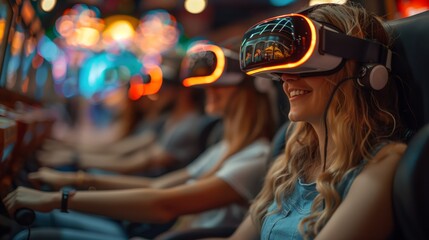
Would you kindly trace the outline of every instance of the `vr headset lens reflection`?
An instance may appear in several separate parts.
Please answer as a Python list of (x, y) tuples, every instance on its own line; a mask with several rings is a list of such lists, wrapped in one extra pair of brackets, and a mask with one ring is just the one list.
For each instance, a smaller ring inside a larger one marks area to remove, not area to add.
[(240, 69), (239, 64), (239, 57), (237, 53), (225, 48), (222, 48), (216, 45), (206, 44), (200, 44), (190, 49), (187, 53), (182, 64), (182, 73), (183, 85), (187, 87), (197, 85), (205, 85), (210, 84), (214, 86), (226, 86), (235, 85), (241, 82), (246, 76)]
[(268, 19), (257, 24), (250, 28), (244, 35), (240, 51), (240, 66), (243, 71), (250, 75), (257, 75), (263, 77), (278, 78), (281, 73), (308, 75), (315, 75), (328, 74), (336, 71), (341, 65), (344, 59), (354, 59), (359, 62), (383, 64), (390, 68), (390, 51), (384, 46), (374, 41), (361, 39), (345, 35), (328, 26), (322, 24), (300, 14), (289, 14)]
[(289, 17), (273, 19), (272, 21), (258, 25), (246, 33), (244, 37), (245, 41), (241, 49), (241, 54), (244, 58), (244, 60), (240, 62), (243, 69), (252, 68), (262, 66), (267, 62), (277, 62), (290, 65), (296, 65), (312, 47), (314, 50), (314, 41), (311, 45), (312, 38), (311, 33), (315, 31), (308, 28), (313, 25), (303, 23), (304, 18)]

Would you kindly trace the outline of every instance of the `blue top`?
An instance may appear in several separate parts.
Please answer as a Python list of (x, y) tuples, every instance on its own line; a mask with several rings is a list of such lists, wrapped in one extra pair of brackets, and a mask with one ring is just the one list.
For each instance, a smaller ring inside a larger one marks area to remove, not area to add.
[[(310, 214), (311, 210), (311, 206), (315, 197), (317, 196), (316, 183), (305, 183), (299, 178), (291, 195), (282, 199), (282, 207), (280, 211), (276, 211), (277, 205), (275, 199), (268, 209), (268, 213), (275, 212), (268, 215), (264, 218), (261, 230), (261, 239), (265, 240), (272, 239), (303, 239), (299, 231), (298, 226), (301, 220)], [(362, 170), (365, 165), (366, 161), (362, 161), (361, 164), (354, 168), (344, 175), (342, 181), (338, 184), (337, 189), (343, 200), (348, 192), (352, 183), (356, 177)]]

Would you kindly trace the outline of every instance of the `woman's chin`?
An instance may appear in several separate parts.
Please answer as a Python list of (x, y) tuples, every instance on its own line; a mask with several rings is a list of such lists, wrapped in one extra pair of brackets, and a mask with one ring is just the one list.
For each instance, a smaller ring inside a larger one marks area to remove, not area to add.
[(289, 112), (288, 117), (290, 121), (295, 122), (300, 121), (299, 115), (293, 112)]

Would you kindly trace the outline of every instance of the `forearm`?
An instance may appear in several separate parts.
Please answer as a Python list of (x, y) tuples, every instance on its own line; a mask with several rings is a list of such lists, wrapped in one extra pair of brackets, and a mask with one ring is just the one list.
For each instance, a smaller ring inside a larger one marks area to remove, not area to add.
[(120, 173), (129, 174), (138, 172), (145, 168), (149, 161), (147, 155), (143, 154), (143, 152), (137, 152), (130, 156), (105, 156), (87, 155), (80, 157), (79, 163), (79, 167), (83, 169), (88, 169), (93, 168)]
[[(151, 183), (152, 183), (151, 179), (142, 177), (138, 177), (122, 175), (99, 175), (85, 174), (77, 178), (80, 179), (80, 187), (91, 188), (95, 188), (99, 190), (127, 189), (136, 188), (144, 188), (151, 187)], [(81, 172), (77, 174), (82, 174)]]
[(87, 188), (93, 187), (100, 190), (126, 189), (135, 188), (169, 188), (183, 184), (190, 179), (187, 169), (182, 169), (172, 172), (168, 173), (162, 176), (155, 178), (149, 178), (136, 176), (122, 175), (94, 175), (81, 172), (76, 174), (82, 174), (81, 176), (77, 177), (78, 181), (76, 182), (81, 182), (80, 186)]
[(151, 146), (155, 140), (155, 135), (153, 134), (144, 134), (142, 135), (138, 135), (130, 137), (128, 137), (118, 142), (112, 146), (108, 146), (108, 151), (115, 154), (121, 155), (147, 148)]
[(35, 210), (35, 211), (48, 212), (54, 209), (71, 210), (87, 213), (101, 215), (120, 220), (127, 220), (135, 222), (162, 223), (167, 222), (173, 219), (177, 216), (177, 211), (172, 210), (171, 205), (171, 199), (167, 192), (163, 190), (151, 189), (136, 189), (122, 190), (100, 191), (83, 191), (69, 192), (68, 198), (63, 198), (62, 192), (44, 192), (33, 189), (22, 187), (18, 187), (16, 190), (10, 193), (2, 200), (11, 215), (18, 209), (25, 207)]
[(150, 178), (151, 182), (150, 184), (152, 188), (169, 188), (183, 184), (185, 184), (191, 177), (188, 172), (187, 168), (183, 168), (169, 173), (167, 173), (159, 177), (151, 179)]
[(91, 154), (101, 154), (105, 155), (109, 154), (120, 155), (126, 154), (137, 150), (149, 147), (155, 140), (154, 134), (147, 133), (147, 134), (132, 136), (127, 137), (116, 142), (108, 145), (108, 146), (104, 145), (98, 146), (91, 146), (90, 148), (83, 146), (79, 146), (79, 151)]
[[(99, 191), (80, 191), (75, 193), (69, 200), (68, 205), (69, 209), (87, 213), (102, 215), (116, 219), (138, 222), (163, 223), (171, 220), (175, 217), (162, 204), (164, 197), (161, 191), (154, 189), (133, 189), (129, 190)], [(55, 206), (59, 206), (59, 204), (55, 204)]]
[(84, 169), (95, 168), (102, 169), (103, 166), (114, 164), (119, 161), (120, 163), (120, 156), (117, 155), (107, 154), (79, 153), (81, 154), (76, 155), (77, 160), (78, 160), (77, 164), (79, 168)]

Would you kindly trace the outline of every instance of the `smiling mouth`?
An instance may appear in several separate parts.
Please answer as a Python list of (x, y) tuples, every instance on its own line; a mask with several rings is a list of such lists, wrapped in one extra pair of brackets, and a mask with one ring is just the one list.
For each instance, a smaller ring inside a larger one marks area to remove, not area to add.
[(294, 89), (296, 90), (292, 90), (289, 92), (289, 96), (292, 97), (290, 98), (302, 95), (304, 95), (310, 92), (311, 91), (303, 90), (298, 90)]

